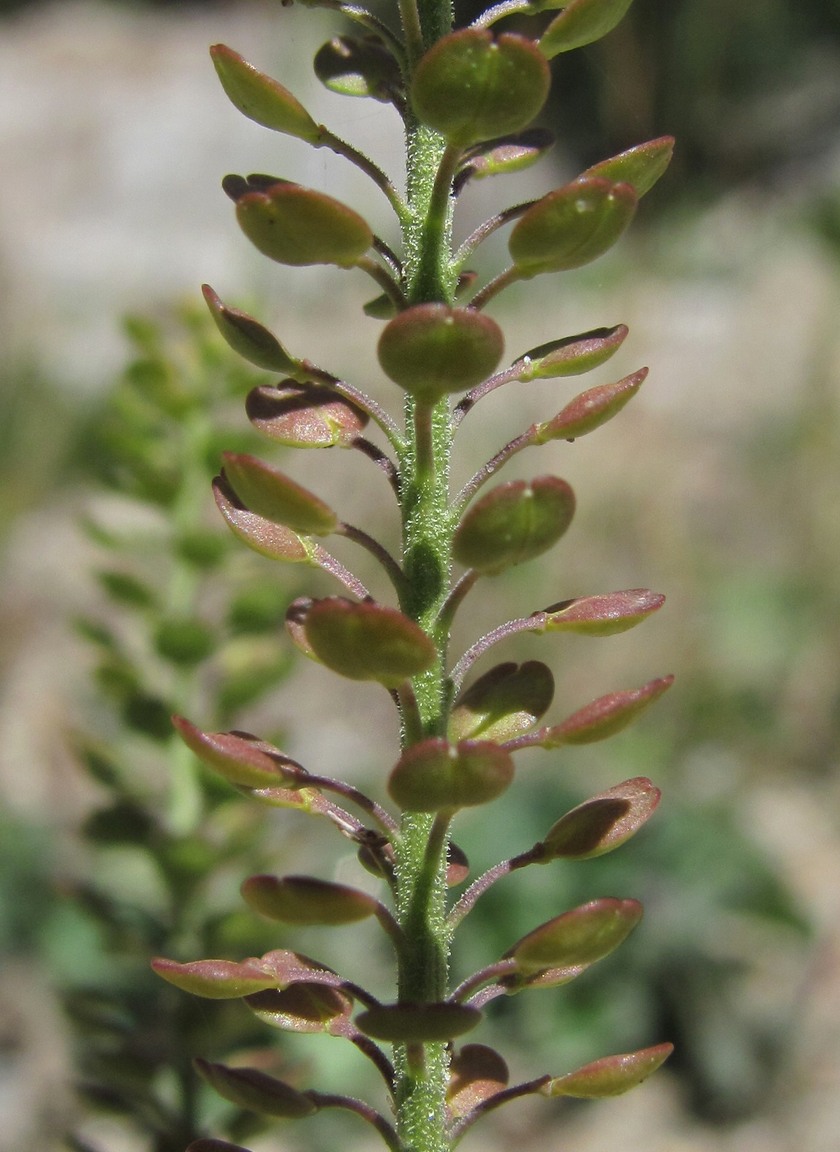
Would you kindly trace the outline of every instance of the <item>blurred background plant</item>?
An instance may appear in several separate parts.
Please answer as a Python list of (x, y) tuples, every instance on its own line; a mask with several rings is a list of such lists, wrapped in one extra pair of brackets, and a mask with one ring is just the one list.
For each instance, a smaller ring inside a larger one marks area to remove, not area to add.
[[(460, 837), (471, 859), (543, 834), (544, 815), (620, 778), (649, 773), (665, 786), (668, 803), (631, 851), (539, 878), (572, 903), (612, 886), (638, 894), (649, 911), (646, 931), (603, 966), (596, 989), (583, 984), (499, 1018), (499, 1028), (527, 1040), (524, 1066), (585, 1060), (584, 1039), (618, 1049), (654, 1032), (674, 1038), (679, 1048), (671, 1070), (689, 1110), (722, 1128), (693, 1134), (691, 1148), (777, 1148), (785, 1137), (820, 1152), (835, 1140), (824, 1106), (840, 1061), (840, 911), (831, 878), (840, 866), (836, 770), (840, 712), (838, 548), (838, 199), (834, 189), (840, 92), (840, 7), (824, 1), (756, 0), (740, 5), (638, 0), (615, 35), (568, 60), (555, 109), (560, 165), (575, 168), (663, 130), (679, 136), (675, 174), (652, 195), (672, 200), (671, 217), (594, 273), (579, 273), (577, 298), (545, 297), (584, 331), (592, 300), (603, 323), (606, 298), (631, 325), (632, 359), (650, 358), (655, 392), (630, 427), (578, 461), (588, 499), (566, 583), (649, 583), (670, 592), (670, 608), (645, 659), (680, 670), (679, 687), (639, 729), (576, 760), (575, 772), (510, 799), (503, 828), (483, 820)], [(27, 331), (13, 303), (0, 314), (16, 350), (2, 382), (3, 698), (5, 812), (0, 830), (0, 946), (7, 957), (0, 1102), (10, 1101), (0, 1145), (4, 1152), (51, 1148), (73, 1126), (79, 1147), (178, 1149), (193, 1109), (221, 1107), (215, 1099), (190, 1100), (158, 1068), (179, 1034), (183, 1058), (267, 1042), (243, 1014), (208, 1014), (148, 975), (142, 950), (172, 954), (173, 913), (193, 883), (208, 884), (191, 952), (239, 955), (266, 948), (253, 917), (239, 913), (238, 877), (279, 853), (306, 854), (306, 844), (277, 844), (272, 826), (192, 772), (161, 719), (176, 709), (242, 727), (261, 709), (261, 732), (301, 742), (312, 707), (306, 678), (285, 682), (284, 641), (255, 636), (295, 592), (229, 544), (205, 497), (221, 444), (246, 450), (237, 400), (258, 380), (223, 353), (191, 307), (174, 323), (137, 319), (127, 325), (130, 361), (114, 391), (56, 363), (48, 331)], [(183, 7), (199, 71), (205, 42), (226, 37), (220, 19), (250, 13), (252, 43), (265, 5), (151, 5), (167, 14), (114, 4), (1, 5), (0, 46), (75, 17), (87, 37), (113, 35), (115, 9), (140, 48), (172, 31)], [(546, 893), (533, 881), (478, 905), (466, 967), (532, 924)], [(581, 673), (573, 654), (557, 688), (575, 702), (634, 657), (620, 645)], [(81, 1112), (50, 1090), (66, 1075), (55, 1037), (64, 1036), (87, 1100)], [(178, 499), (207, 529), (166, 539), (156, 510)], [(88, 1111), (96, 1103), (133, 1118), (128, 1126), (98, 1127)], [(529, 601), (556, 590), (551, 573), (529, 574)], [(319, 289), (313, 280), (288, 307), (305, 320)], [(65, 1031), (44, 988), (58, 983), (71, 1023)], [(0, 245), (0, 279), (15, 283), (7, 231)], [(59, 45), (41, 56), (40, 85), (51, 85)], [(70, 638), (57, 620), (84, 616), (84, 639)], [(179, 269), (185, 285), (202, 277), (186, 254)], [(6, 114), (27, 124), (27, 104), (5, 103)], [(347, 743), (361, 780), (365, 746)], [(68, 527), (87, 508), (87, 540)], [(72, 731), (73, 761), (54, 748)], [(513, 575), (499, 593), (522, 602)], [(29, 1075), (37, 1058), (53, 1079)], [(85, 176), (107, 185), (107, 168)]]

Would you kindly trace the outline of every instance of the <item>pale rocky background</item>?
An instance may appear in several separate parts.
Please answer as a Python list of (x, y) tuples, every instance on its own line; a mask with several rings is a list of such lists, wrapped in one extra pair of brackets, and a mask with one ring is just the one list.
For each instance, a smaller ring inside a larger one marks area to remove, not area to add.
[[(277, 301), (269, 320), (290, 346), (327, 363), (355, 363), (361, 382), (372, 369), (370, 320), (339, 330), (335, 318), (374, 294), (350, 274), (271, 267), (242, 242), (218, 183), (225, 171), (273, 170), (342, 196), (372, 215), (383, 206), (348, 165), (291, 140), (276, 139), (236, 115), (219, 90), (204, 47), (222, 40), (289, 84), (316, 114), (385, 164), (400, 142), (388, 110), (366, 105), (361, 116), (308, 80), (307, 61), (330, 25), (319, 16), (266, 3), (204, 5), (178, 17), (68, 0), (0, 24), (0, 341), (4, 363), (32, 362), (68, 391), (83, 397), (102, 392), (123, 361), (119, 314), (193, 292), (206, 279), (228, 300), (257, 295)], [(793, 413), (809, 375), (818, 372), (834, 402), (840, 382), (840, 275), (800, 221), (809, 192), (840, 179), (840, 135), (833, 151), (804, 180), (736, 194), (634, 242), (617, 273), (582, 275), (576, 292), (540, 281), (530, 306), (512, 296), (495, 314), (509, 320), (511, 353), (567, 332), (623, 321), (632, 327), (621, 370), (650, 362), (653, 373), (621, 433), (610, 430), (573, 460), (567, 475), (593, 500), (631, 484), (643, 506), (641, 536), (660, 545), (651, 565), (610, 576), (617, 588), (644, 581), (670, 592), (669, 617), (651, 623), (642, 646), (652, 676), (703, 642), (703, 581), (684, 572), (682, 545), (711, 546), (719, 558), (744, 542), (752, 561), (772, 565), (797, 546), (777, 523), (773, 493), (746, 492), (731, 433)], [(799, 1001), (788, 1074), (767, 1113), (733, 1130), (703, 1128), (681, 1111), (673, 1083), (663, 1075), (629, 1097), (575, 1112), (569, 1127), (552, 1128), (544, 1105), (539, 1141), (545, 1151), (700, 1152), (833, 1152), (840, 1132), (840, 781), (836, 747), (817, 780), (759, 773), (739, 762), (737, 749), (722, 750), (732, 778), (713, 768), (718, 750), (698, 750), (697, 795), (731, 790), (747, 828), (774, 857), (817, 929), (806, 973), (775, 969), (771, 957), (756, 956), (767, 995)], [(0, 611), (5, 630), (0, 672), (1, 795), (15, 811), (67, 823), (84, 803), (60, 746), (77, 657), (66, 614), (88, 600), (84, 552), (72, 523), (78, 509), (70, 495), (14, 524), (2, 560)], [(67, 1108), (62, 1050), (33, 970), (4, 971), (0, 1005), (0, 1151), (19, 1152), (57, 1148), (55, 1121)], [(791, 668), (782, 706), (788, 726), (821, 724), (837, 667), (838, 621), (826, 620), (825, 646)], [(357, 722), (307, 727), (308, 691), (294, 701), (299, 757), (322, 760), (338, 746), (351, 766), (364, 764), (371, 745)], [(837, 561), (839, 485), (835, 438), (817, 470), (789, 477), (824, 527), (823, 546)], [(539, 193), (558, 183), (557, 166), (517, 177), (528, 192), (483, 187), (465, 209), (479, 218), (482, 205)], [(521, 1136), (503, 1113), (464, 1146), (511, 1147)], [(492, 445), (504, 434), (502, 400), (474, 419)], [(102, 1121), (90, 1130), (108, 1152), (133, 1152), (118, 1129)], [(747, 652), (726, 652), (735, 681), (758, 674)], [(547, 388), (522, 400), (522, 423), (545, 411)], [(615, 656), (598, 655), (591, 679), (631, 658), (626, 646)], [(288, 1147), (283, 1132), (258, 1152)], [(311, 483), (319, 464), (307, 461), (300, 478)], [(369, 495), (361, 487), (346, 498), (363, 504)], [(548, 575), (534, 583), (551, 600)], [(577, 562), (581, 576), (599, 560)]]

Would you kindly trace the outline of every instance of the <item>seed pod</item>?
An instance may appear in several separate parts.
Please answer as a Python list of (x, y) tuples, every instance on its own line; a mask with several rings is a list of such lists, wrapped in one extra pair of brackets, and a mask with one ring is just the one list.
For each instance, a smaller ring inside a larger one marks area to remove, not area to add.
[(197, 1058), (193, 1063), (201, 1076), (223, 1097), (240, 1107), (266, 1115), (282, 1118), (296, 1119), (311, 1115), (319, 1109), (309, 1096), (298, 1092), (287, 1084), (253, 1068), (232, 1068), (220, 1063), (213, 1063)]
[(544, 854), (539, 859), (540, 864), (559, 858), (590, 859), (607, 853), (619, 847), (639, 830), (653, 814), (659, 802), (661, 793), (648, 779), (640, 777), (623, 782), (585, 801), (567, 813), (551, 827), (541, 844)]
[(318, 78), (329, 90), (345, 96), (369, 97), (382, 102), (391, 102), (399, 93), (402, 83), (399, 65), (391, 53), (380, 40), (374, 37), (358, 37), (343, 35), (334, 37), (320, 48), (314, 57), (313, 68)]
[(256, 387), (246, 397), (246, 414), (255, 428), (273, 441), (296, 448), (350, 447), (369, 421), (368, 414), (330, 388), (310, 383), (285, 380), (275, 387)]
[(578, 598), (557, 603), (534, 615), (535, 626), (533, 630), (539, 632), (574, 632), (594, 636), (608, 636), (628, 630), (644, 620), (664, 604), (666, 597), (646, 589), (632, 589), (612, 593)]
[(403, 810), (431, 812), (448, 811), (490, 802), (505, 791), (513, 779), (514, 768), (511, 756), (492, 741), (463, 741), (454, 747), (441, 738), (429, 738), (407, 749), (391, 773), (388, 786), (391, 796)]
[(328, 535), (335, 530), (338, 520), (332, 509), (311, 492), (293, 481), (283, 473), (251, 455), (227, 452), (223, 456), (225, 477), (237, 496), (248, 510), (276, 524), (284, 525), (296, 532), (315, 535)]
[(350, 679), (378, 681), (389, 689), (396, 689), (406, 680), (424, 671), (433, 663), (437, 654), (434, 644), (416, 624), (397, 610), (374, 603), (355, 603), (339, 596), (312, 601), (302, 623), (305, 637), (317, 659), (337, 673)]
[(660, 1067), (673, 1051), (673, 1044), (666, 1043), (633, 1052), (605, 1057), (585, 1065), (566, 1075), (552, 1080), (541, 1087), (541, 1094), (551, 1097), (563, 1096), (582, 1098), (600, 1098), (620, 1095), (641, 1083)]
[(534, 444), (542, 444), (558, 439), (573, 440), (595, 430), (617, 415), (638, 391), (648, 374), (648, 368), (643, 368), (615, 383), (598, 386), (579, 394), (552, 419), (534, 427)]
[(639, 688), (610, 693), (597, 699), (571, 715), (559, 725), (542, 730), (539, 745), (547, 749), (568, 745), (586, 744), (609, 738), (625, 728), (643, 711), (669, 688), (675, 677), (668, 675), (651, 681)]
[(210, 55), (225, 92), (233, 104), (248, 118), (265, 127), (315, 144), (320, 138), (319, 126), (295, 97), (279, 82), (262, 73), (237, 53), (222, 43), (210, 48)]
[(442, 1042), (450, 1040), (469, 1031), (477, 1025), (483, 1014), (475, 1008), (447, 1002), (422, 1003), (406, 1003), (375, 1006), (357, 1016), (355, 1022), (360, 1031), (375, 1039), (391, 1042)]
[(573, 518), (575, 507), (574, 493), (566, 481), (552, 476), (541, 476), (530, 482), (514, 481), (499, 485), (473, 504), (465, 514), (453, 538), (453, 556), (458, 562), (485, 574), (496, 574), (511, 566), (530, 560), (553, 546), (567, 530)]
[[(539, 41), (540, 50), (550, 59), (559, 54), (592, 43), (609, 33), (622, 19), (633, 0), (569, 0), (560, 13), (548, 26)], [(540, 7), (549, 8), (560, 7), (558, 0), (552, 0)]]
[(446, 394), (470, 389), (492, 373), (500, 361), (504, 345), (501, 329), (489, 316), (466, 308), (453, 308), (440, 303), (414, 305), (398, 314), (383, 330), (378, 347), (379, 362), (388, 377), (425, 404), (432, 404)]
[(293, 563), (311, 563), (310, 551), (298, 535), (284, 526), (275, 524), (243, 507), (223, 477), (215, 477), (213, 484), (213, 491), (217, 506), (233, 534), (258, 553), (272, 559)]
[(538, 379), (563, 377), (585, 373), (603, 364), (618, 350), (629, 332), (624, 324), (609, 328), (601, 328), (583, 334), (549, 342), (531, 350), (518, 359), (516, 363), (522, 366), (517, 379), (522, 382)]
[(504, 956), (515, 960), (519, 973), (526, 976), (551, 968), (591, 965), (609, 954), (623, 942), (642, 917), (642, 907), (637, 901), (603, 898), (577, 907), (539, 926), (516, 943)]
[(450, 1077), (447, 1092), (447, 1105), (455, 1119), (468, 1115), (474, 1108), (496, 1095), (509, 1084), (509, 1072), (506, 1063), (499, 1053), (487, 1046), (478, 1044), (466, 1044), (454, 1054), (450, 1066)]
[(442, 37), (420, 60), (414, 74), (411, 95), (413, 105), (419, 119), (445, 136), (450, 143), (463, 147), (498, 136), (516, 132), (526, 127), (540, 111), (547, 97), (550, 84), (550, 73), (545, 57), (531, 40), (515, 34), (503, 33), (496, 39), (487, 29), (466, 28)]
[(334, 264), (347, 268), (353, 267), (371, 246), (373, 238), (370, 228), (363, 218), (341, 202), (325, 194), (287, 181), (274, 183), (262, 190), (249, 190), (236, 198), (236, 215), (242, 230), (260, 252), (279, 263), (295, 266)]
[(258, 788), (277, 786), (287, 787), (305, 783), (307, 774), (301, 765), (287, 757), (277, 749), (244, 733), (234, 732), (204, 733), (181, 716), (174, 716), (171, 721), (185, 744), (202, 762), (232, 783), (243, 787)]
[(220, 333), (232, 349), (249, 362), (263, 369), (295, 375), (300, 371), (300, 362), (291, 356), (271, 332), (248, 314), (226, 306), (212, 288), (205, 284), (202, 288), (202, 293)]
[(581, 178), (600, 178), (631, 185), (639, 199), (651, 189), (665, 172), (672, 158), (675, 141), (672, 136), (664, 136), (630, 148), (615, 156), (602, 161), (594, 165), (581, 174)]
[(247, 960), (240, 963), (226, 960), (211, 959), (182, 963), (162, 958), (157, 958), (151, 961), (151, 968), (166, 981), (183, 990), (197, 996), (213, 999), (237, 999), (276, 986), (276, 978), (261, 967), (258, 960)]
[(529, 661), (519, 665), (512, 663), (500, 664), (489, 670), (460, 695), (451, 713), (449, 735), (451, 740), (482, 739), (501, 742), (510, 739), (534, 726), (551, 704), (554, 691), (554, 680), (550, 670), (543, 662)]
[(356, 922), (375, 914), (378, 904), (375, 899), (356, 889), (344, 885), (331, 883), (304, 876), (289, 876), (280, 878), (269, 875), (256, 875), (245, 880), (241, 887), (243, 897), (250, 906), (268, 918), (287, 923), (307, 925), (336, 925)]
[(522, 277), (529, 278), (539, 274), (574, 269), (594, 261), (615, 244), (629, 224), (635, 212), (637, 197), (631, 185), (599, 179), (580, 179), (545, 196), (524, 213), (511, 232), (508, 244), (515, 266)]
[(245, 998), (246, 1005), (259, 1019), (272, 1027), (286, 1031), (305, 1033), (330, 1033), (341, 1029), (341, 1024), (350, 1016), (353, 1006), (352, 998), (336, 988), (324, 984), (299, 982), (283, 990), (274, 989), (258, 992)]

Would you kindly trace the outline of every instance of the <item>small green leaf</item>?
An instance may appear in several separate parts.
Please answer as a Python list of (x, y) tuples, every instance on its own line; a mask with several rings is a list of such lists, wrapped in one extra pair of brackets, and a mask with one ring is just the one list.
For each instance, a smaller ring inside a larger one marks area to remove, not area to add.
[(372, 98), (381, 102), (392, 102), (399, 97), (402, 81), (399, 65), (393, 56), (380, 40), (374, 37), (353, 37), (344, 35), (334, 37), (320, 48), (315, 56), (313, 65), (316, 76), (328, 89), (341, 95)]
[(475, 1108), (502, 1091), (509, 1082), (509, 1071), (505, 1061), (498, 1052), (488, 1046), (477, 1044), (467, 1044), (455, 1053), (451, 1060), (447, 1093), (447, 1105), (454, 1118), (466, 1117)]
[(626, 781), (602, 792), (572, 809), (553, 825), (540, 844), (545, 854), (538, 859), (540, 863), (559, 858), (590, 859), (605, 854), (619, 847), (637, 832), (653, 814), (659, 802), (661, 793), (647, 778), (637, 777)]
[(428, 738), (408, 748), (392, 771), (388, 785), (389, 794), (403, 810), (431, 812), (446, 811), (490, 802), (504, 792), (512, 781), (514, 773), (513, 761), (509, 754), (491, 741), (463, 741), (454, 746), (439, 738)]
[(390, 689), (398, 688), (404, 681), (426, 670), (434, 661), (437, 655), (435, 646), (418, 625), (397, 610), (371, 602), (357, 603), (341, 597), (332, 597), (313, 601), (306, 614), (303, 623), (305, 638), (318, 660), (337, 673), (350, 679), (378, 681)]
[(620, 1095), (641, 1083), (660, 1067), (673, 1051), (673, 1044), (666, 1043), (633, 1052), (605, 1057), (583, 1066), (572, 1072), (547, 1082), (539, 1091), (544, 1095), (550, 1097), (600, 1098)]
[(499, 485), (473, 504), (465, 514), (453, 537), (453, 556), (459, 563), (486, 574), (496, 574), (511, 566), (527, 561), (543, 553), (557, 542), (570, 526), (575, 511), (575, 498), (571, 488), (564, 480), (550, 476), (541, 476), (530, 482), (514, 481)]
[(675, 142), (672, 136), (664, 136), (633, 147), (615, 156), (594, 165), (581, 174), (581, 179), (598, 178), (632, 185), (639, 200), (655, 185), (669, 166), (673, 153)]
[(281, 1030), (305, 1033), (331, 1032), (337, 1020), (344, 1020), (351, 1014), (353, 1002), (350, 997), (337, 989), (320, 983), (296, 983), (283, 990), (271, 989), (246, 996), (245, 1001), (253, 1013), (265, 1023)]
[(273, 747), (246, 733), (238, 732), (205, 733), (180, 716), (174, 716), (171, 721), (184, 743), (203, 763), (232, 783), (244, 787), (253, 788), (302, 786), (305, 782), (307, 773), (298, 763)]
[(542, 444), (558, 439), (573, 440), (595, 430), (617, 415), (638, 391), (648, 374), (648, 368), (643, 368), (615, 383), (595, 387), (578, 395), (551, 420), (535, 426), (534, 444)]
[(632, 589), (612, 593), (578, 598), (560, 602), (534, 615), (535, 632), (575, 632), (593, 636), (610, 636), (627, 630), (639, 624), (664, 604), (665, 596), (646, 589)]
[(241, 887), (242, 895), (248, 905), (267, 917), (281, 922), (305, 925), (337, 925), (351, 923), (367, 918), (376, 912), (379, 904), (375, 899), (356, 889), (344, 885), (327, 882), (304, 876), (289, 876), (280, 878), (269, 875), (256, 875), (245, 880)]
[(301, 368), (300, 362), (290, 355), (272, 333), (257, 321), (245, 313), (226, 306), (212, 288), (206, 284), (201, 287), (204, 298), (219, 331), (230, 347), (245, 359), (259, 367), (271, 371), (276, 371), (296, 376)]
[(544, 664), (537, 661), (529, 661), (522, 664), (506, 663), (495, 666), (477, 680), (458, 697), (450, 718), (449, 736), (451, 740), (480, 739), (498, 741), (507, 740), (533, 727), (550, 706), (554, 691), (554, 680), (550, 669)]
[(154, 632), (154, 646), (159, 655), (171, 663), (180, 667), (189, 668), (208, 658), (214, 651), (217, 645), (216, 634), (205, 622), (198, 618), (190, 616), (168, 617), (160, 621)]
[(628, 328), (624, 324), (609, 328), (601, 328), (579, 335), (568, 337), (547, 343), (531, 350), (518, 359), (515, 363), (522, 366), (517, 379), (523, 383), (538, 379), (565, 377), (585, 373), (605, 363), (619, 348), (628, 334)]
[(529, 278), (539, 274), (574, 269), (594, 261), (615, 244), (630, 223), (635, 212), (637, 197), (630, 185), (598, 179), (580, 179), (543, 197), (524, 213), (512, 230), (509, 239), (509, 251), (522, 278)]
[(640, 688), (615, 692), (599, 698), (570, 716), (559, 725), (540, 731), (540, 746), (549, 749), (571, 744), (576, 745), (596, 742), (610, 737), (627, 727), (643, 711), (669, 688), (675, 678), (670, 675), (652, 680)]
[[(540, 39), (539, 47), (549, 60), (558, 54), (584, 46), (605, 36), (620, 22), (629, 8), (632, 0), (569, 0), (560, 13), (549, 25)], [(560, 6), (553, 2), (540, 6), (550, 8)]]
[(233, 534), (255, 551), (268, 558), (291, 563), (311, 563), (310, 552), (299, 536), (284, 526), (275, 524), (243, 507), (230, 487), (222, 477), (216, 477), (213, 482), (213, 491), (217, 506)]
[(482, 1017), (482, 1013), (474, 1008), (447, 1002), (428, 1003), (403, 1003), (375, 1006), (357, 1016), (355, 1022), (360, 1031), (372, 1038), (389, 1042), (446, 1042), (469, 1031), (477, 1025)]
[(224, 90), (231, 101), (246, 117), (267, 128), (316, 144), (320, 138), (319, 126), (300, 103), (283, 85), (259, 71), (236, 52), (221, 43), (210, 48), (211, 57)]
[(520, 975), (529, 976), (550, 968), (567, 968), (592, 964), (605, 957), (618, 947), (642, 918), (642, 907), (637, 901), (603, 898), (577, 907), (545, 923), (518, 941), (504, 956), (515, 960)]
[(282, 473), (252, 455), (227, 452), (223, 454), (224, 476), (244, 506), (259, 516), (303, 534), (328, 535), (334, 531), (338, 522), (336, 515), (323, 501)]
[(378, 347), (379, 362), (389, 378), (424, 403), (432, 404), (446, 394), (470, 389), (492, 373), (501, 359), (504, 345), (501, 329), (487, 315), (465, 308), (453, 308), (441, 303), (427, 303), (413, 306), (398, 314), (383, 330)]
[(247, 191), (236, 199), (236, 213), (241, 228), (257, 249), (272, 260), (294, 266), (333, 264), (347, 268), (353, 267), (371, 246), (373, 238), (370, 228), (363, 218), (341, 202), (323, 193), (288, 182), (278, 182), (260, 191)]
[(550, 73), (545, 57), (531, 40), (515, 34), (503, 33), (495, 39), (487, 29), (466, 28), (442, 37), (421, 58), (414, 73), (411, 95), (414, 108), (420, 120), (445, 136), (450, 143), (463, 147), (498, 136), (516, 132), (526, 127), (543, 108), (550, 85)]
[(194, 1062), (197, 1071), (222, 1097), (242, 1108), (278, 1118), (298, 1119), (311, 1115), (319, 1109), (309, 1096), (298, 1092), (287, 1084), (253, 1068), (230, 1067), (220, 1063), (213, 1063), (197, 1058)]
[(157, 958), (151, 961), (151, 967), (160, 977), (184, 991), (200, 997), (215, 999), (236, 999), (274, 987), (276, 983), (274, 976), (260, 967), (259, 961), (254, 959), (238, 963), (233, 961), (209, 959), (181, 964), (165, 958)]
[(369, 422), (369, 415), (328, 387), (286, 380), (276, 387), (261, 386), (252, 390), (246, 399), (246, 413), (254, 427), (273, 441), (296, 448), (350, 447)]

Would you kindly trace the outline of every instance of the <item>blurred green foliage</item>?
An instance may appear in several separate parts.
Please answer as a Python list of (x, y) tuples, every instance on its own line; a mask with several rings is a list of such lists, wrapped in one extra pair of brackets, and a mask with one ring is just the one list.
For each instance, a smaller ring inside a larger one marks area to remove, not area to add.
[[(83, 1100), (123, 1118), (153, 1152), (179, 1152), (210, 1125), (236, 1138), (254, 1131), (259, 1119), (221, 1104), (196, 1084), (191, 1061), (200, 1052), (271, 1046), (262, 1028), (236, 1005), (212, 1014), (159, 980), (148, 968), (151, 956), (264, 952), (273, 942), (260, 921), (245, 912), (237, 891), (242, 875), (276, 858), (277, 847), (269, 844), (271, 820), (200, 770), (171, 728), (170, 715), (195, 710), (224, 727), (277, 686), (287, 673), (287, 655), (270, 634), (295, 590), (257, 557), (243, 556), (215, 514), (208, 490), (223, 444), (250, 447), (254, 434), (229, 428), (225, 409), (254, 383), (254, 372), (232, 363), (207, 313), (186, 306), (163, 322), (135, 316), (125, 324), (131, 356), (123, 376), (81, 438), (85, 469), (94, 486), (84, 527), (95, 549), (96, 606), (77, 623), (94, 654), (93, 695), (79, 691), (81, 716), (74, 738), (80, 769), (88, 775), (97, 799), (80, 831), (83, 859), (64, 879), (52, 959), (71, 1027), (75, 1077)], [(89, 1152), (83, 1116), (71, 1145)]]

